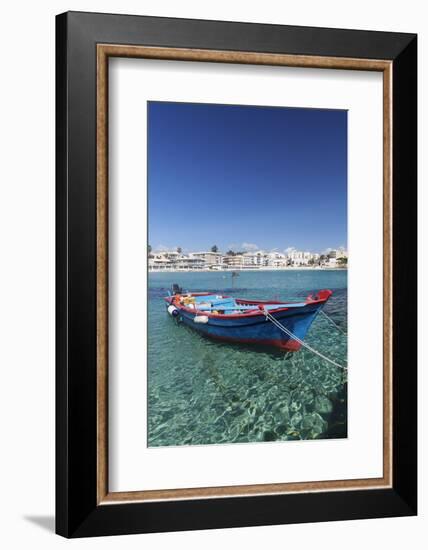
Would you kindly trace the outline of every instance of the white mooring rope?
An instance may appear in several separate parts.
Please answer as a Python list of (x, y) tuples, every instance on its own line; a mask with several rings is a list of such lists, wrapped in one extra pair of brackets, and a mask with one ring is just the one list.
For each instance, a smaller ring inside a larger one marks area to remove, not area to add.
[(336, 324), (330, 316), (328, 316), (321, 308), (320, 313), (326, 318), (336, 327), (336, 329), (344, 335), (347, 336), (347, 333)]
[(346, 371), (347, 367), (335, 362), (335, 361), (325, 356), (313, 348), (295, 335), (285, 327), (266, 310), (263, 311), (267, 319), (268, 319), (276, 326), (291, 338), (297, 341), (302, 346), (321, 358), (335, 366)]

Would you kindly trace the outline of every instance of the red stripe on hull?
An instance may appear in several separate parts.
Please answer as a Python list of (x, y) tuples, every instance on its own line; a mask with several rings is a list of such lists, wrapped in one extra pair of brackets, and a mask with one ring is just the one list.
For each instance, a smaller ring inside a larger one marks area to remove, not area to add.
[(259, 345), (264, 346), (272, 346), (280, 349), (284, 351), (299, 351), (301, 347), (301, 344), (295, 340), (292, 339), (285, 341), (278, 339), (256, 339), (236, 338), (224, 336), (219, 336), (211, 334), (206, 334), (204, 335), (216, 340), (236, 343), (247, 344)]

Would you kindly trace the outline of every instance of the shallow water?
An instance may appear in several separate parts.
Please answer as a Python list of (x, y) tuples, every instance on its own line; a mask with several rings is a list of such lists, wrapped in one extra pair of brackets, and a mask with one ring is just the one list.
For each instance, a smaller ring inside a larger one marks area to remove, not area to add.
[[(221, 343), (207, 339), (182, 324), (177, 324), (166, 312), (163, 296), (175, 281), (187, 291), (221, 291), (236, 297), (260, 299), (299, 299), (325, 287), (334, 291), (324, 310), (342, 330), (347, 330), (347, 270), (292, 270), (287, 271), (272, 271), (240, 272), (232, 287), (231, 273), (218, 272), (182, 273), (149, 273), (148, 422), (148, 446), (197, 445), (304, 439), (347, 438), (347, 387), (346, 372), (328, 363), (306, 350), (287, 354), (273, 349)], [(347, 338), (322, 315), (318, 315), (304, 341), (342, 365), (346, 365), (347, 351)]]

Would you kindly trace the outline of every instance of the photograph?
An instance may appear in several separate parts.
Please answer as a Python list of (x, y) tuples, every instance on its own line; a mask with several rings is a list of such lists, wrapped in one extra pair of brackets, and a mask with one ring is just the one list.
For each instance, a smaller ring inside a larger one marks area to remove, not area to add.
[(246, 443), (295, 442), (318, 439), (340, 439), (348, 437), (347, 300), (348, 262), (347, 229), (348, 111), (335, 109), (147, 101), (147, 121), (148, 243), (142, 243), (142, 252), (147, 254), (148, 297), (147, 302), (148, 357), (147, 388), (147, 447), (158, 447)]

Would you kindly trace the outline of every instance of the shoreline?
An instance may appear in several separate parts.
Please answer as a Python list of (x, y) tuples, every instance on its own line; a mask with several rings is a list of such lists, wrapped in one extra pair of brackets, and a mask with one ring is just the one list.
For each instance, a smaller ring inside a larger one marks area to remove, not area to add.
[(205, 269), (152, 269), (148, 270), (148, 274), (153, 273), (216, 273), (231, 274), (234, 272), (240, 273), (241, 272), (267, 272), (302, 271), (347, 271), (349, 267), (297, 267), (275, 268), (265, 267), (267, 268), (247, 269)]

